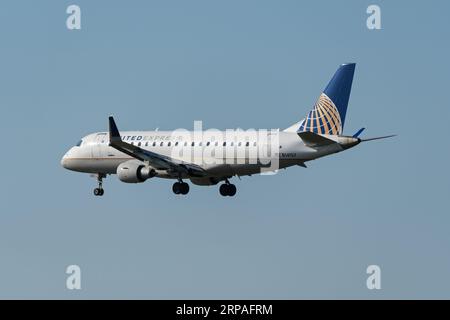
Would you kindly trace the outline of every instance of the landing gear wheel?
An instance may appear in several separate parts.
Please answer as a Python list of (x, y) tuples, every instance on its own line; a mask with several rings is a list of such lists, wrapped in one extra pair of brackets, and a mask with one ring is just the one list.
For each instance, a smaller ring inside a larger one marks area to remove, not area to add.
[(181, 189), (180, 185), (182, 185), (178, 182), (175, 182), (172, 187), (172, 191), (176, 194), (180, 194), (181, 193)]
[(182, 182), (175, 182), (173, 185), (172, 189), (175, 194), (179, 194), (186, 195), (189, 191), (189, 187), (188, 183)]
[(94, 191), (94, 195), (97, 196), (103, 196), (104, 192), (102, 185), (103, 178), (107, 177), (106, 176), (105, 174), (97, 174), (97, 176), (98, 188), (95, 188)]
[(100, 188), (95, 188), (94, 191), (94, 195), (97, 196), (102, 196), (104, 194), (104, 190)]
[(229, 186), (228, 184), (228, 195), (232, 197), (233, 196), (235, 195), (237, 190), (235, 185), (234, 184), (230, 184)]
[(228, 185), (226, 184), (222, 184), (219, 189), (220, 194), (223, 196), (227, 196), (228, 194)]
[(237, 190), (235, 185), (233, 184), (229, 184), (225, 183), (220, 186), (219, 191), (222, 196), (233, 196), (235, 195)]
[(181, 194), (186, 195), (189, 191), (189, 184), (188, 184), (184, 182), (180, 184), (181, 188), (180, 189)]

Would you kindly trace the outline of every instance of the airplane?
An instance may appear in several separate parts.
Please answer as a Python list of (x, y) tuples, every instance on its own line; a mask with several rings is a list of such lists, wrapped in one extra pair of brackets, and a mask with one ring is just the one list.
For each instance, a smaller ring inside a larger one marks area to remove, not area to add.
[[(95, 197), (104, 195), (103, 180), (107, 175), (116, 174), (121, 181), (127, 183), (142, 183), (154, 177), (176, 179), (171, 190), (178, 195), (186, 195), (189, 191), (187, 180), (196, 185), (216, 185), (222, 181), (219, 190), (220, 195), (233, 197), (236, 193), (236, 186), (228, 181), (233, 177), (249, 176), (262, 173), (265, 169), (275, 172), (279, 169), (285, 169), (292, 166), (306, 167), (306, 162), (347, 150), (362, 142), (388, 138), (396, 135), (391, 135), (365, 139), (359, 137), (364, 127), (351, 136), (343, 135), (343, 130), (356, 63), (347, 63), (339, 67), (311, 110), (303, 119), (283, 130), (262, 131), (257, 133), (240, 130), (228, 132), (221, 131), (212, 133), (208, 130), (199, 132), (183, 130), (167, 131), (134, 131), (120, 132), (113, 117), (109, 116), (109, 131), (92, 133), (84, 137), (62, 157), (61, 164), (64, 168), (74, 171), (88, 173), (97, 177), (98, 186), (94, 190)], [(276, 162), (276, 166), (272, 167), (272, 162)]]

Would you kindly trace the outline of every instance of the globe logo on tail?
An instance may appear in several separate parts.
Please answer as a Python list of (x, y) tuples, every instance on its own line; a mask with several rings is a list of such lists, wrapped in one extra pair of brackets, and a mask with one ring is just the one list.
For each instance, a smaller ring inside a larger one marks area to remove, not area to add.
[(308, 131), (313, 132), (318, 134), (335, 135), (340, 135), (342, 132), (342, 125), (341, 118), (339, 112), (337, 108), (331, 99), (324, 93), (322, 93), (314, 107), (307, 116), (302, 122), (300, 126), (299, 131)]

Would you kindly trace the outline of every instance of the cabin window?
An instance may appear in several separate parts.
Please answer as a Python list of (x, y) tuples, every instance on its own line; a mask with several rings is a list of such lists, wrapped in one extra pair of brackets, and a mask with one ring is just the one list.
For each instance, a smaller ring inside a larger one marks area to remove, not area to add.
[(223, 142), (223, 146), (225, 147), (226, 146), (226, 142)]
[(202, 146), (202, 142), (199, 142), (199, 146)]
[(195, 142), (193, 142), (192, 141), (191, 146), (195, 146)]
[(238, 146), (241, 146), (242, 144), (242, 142), (240, 142), (239, 141)]
[(146, 142), (145, 144), (146, 148), (148, 146), (148, 142)]
[(184, 142), (184, 146), (186, 147), (187, 146), (187, 142)]
[(162, 142), (161, 141), (160, 146), (163, 146), (164, 142)]
[(82, 140), (81, 140), (75, 145), (79, 147), (80, 145), (81, 147), (82, 141)]
[(218, 141), (216, 141), (215, 144), (215, 146), (218, 146)]
[(234, 142), (232, 142), (231, 141), (230, 146), (234, 146)]
[(249, 146), (249, 142), (247, 141), (246, 143), (246, 147), (248, 147)]
[(168, 142), (168, 147), (172, 146), (171, 145), (171, 142)]
[(179, 142), (177, 140), (175, 143), (175, 146), (178, 146)]
[(141, 142), (139, 142), (138, 144), (139, 148), (141, 146)]
[(206, 144), (206, 146), (209, 146), (210, 144), (209, 140)]
[(153, 145), (154, 148), (156, 146), (156, 142), (153, 142), (152, 146)]

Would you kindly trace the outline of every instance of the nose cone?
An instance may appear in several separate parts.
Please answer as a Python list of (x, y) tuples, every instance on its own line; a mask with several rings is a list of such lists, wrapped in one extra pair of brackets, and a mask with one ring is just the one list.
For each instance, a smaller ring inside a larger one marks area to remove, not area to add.
[(61, 158), (60, 162), (62, 167), (69, 170), (73, 171), (84, 172), (85, 167), (83, 161), (79, 159), (86, 158), (90, 156), (89, 153), (90, 149), (86, 148), (81, 148), (77, 146), (76, 146), (67, 151), (67, 153)]
[(74, 152), (74, 146), (67, 151), (61, 159), (60, 162), (61, 166), (65, 168), (70, 170), (72, 169), (70, 163), (70, 159)]
[(60, 164), (61, 162), (61, 166), (67, 169), (68, 169), (67, 164), (67, 155), (64, 155), (61, 159)]

